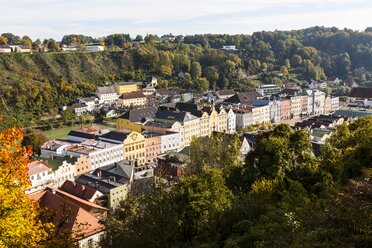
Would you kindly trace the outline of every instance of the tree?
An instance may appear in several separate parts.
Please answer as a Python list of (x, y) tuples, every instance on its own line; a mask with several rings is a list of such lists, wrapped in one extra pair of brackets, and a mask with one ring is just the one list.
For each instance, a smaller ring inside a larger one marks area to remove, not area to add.
[(280, 72), (284, 74), (285, 75), (289, 74), (288, 73), (288, 68), (285, 66), (281, 66), (280, 68)]
[(7, 41), (6, 37), (2, 36), (0, 36), (0, 45), (7, 45)]
[(31, 132), (26, 134), (23, 139), (22, 141), (22, 145), (28, 147), (26, 146), (30, 146), (34, 154), (40, 154), (40, 150), (42, 145), (47, 141), (47, 139), (43, 134), (43, 133), (36, 131), (31, 131)]
[(23, 136), (23, 132), (16, 128), (11, 128), (0, 131), (0, 234), (0, 245), (6, 247), (40, 247), (42, 242), (45, 241), (52, 226), (49, 224), (43, 225), (38, 218), (38, 209), (36, 204), (30, 201), (23, 191), (31, 185), (27, 174), (28, 172), (27, 165), (32, 154), (31, 149), (20, 146)]
[(290, 60), (289, 59), (285, 59), (284, 64), (285, 67), (286, 65), (287, 69), (289, 69), (291, 68)]
[(18, 45), (20, 42), (20, 37), (11, 33), (3, 33), (1, 36), (6, 38), (7, 40), (7, 44), (12, 45)]
[(302, 57), (299, 55), (296, 54), (292, 56), (291, 60), (291, 64), (296, 67), (301, 65), (302, 63)]
[(57, 52), (61, 49), (60, 48), (57, 42), (56, 43), (53, 39), (49, 39), (47, 45), (48, 48), (50, 52)]
[(159, 52), (159, 65), (160, 73), (164, 76), (168, 76), (168, 77), (172, 75), (173, 69), (173, 65), (168, 53), (163, 51)]
[(27, 36), (23, 36), (21, 42), (21, 44), (27, 46), (28, 48), (32, 48), (32, 42), (31, 38)]
[(201, 67), (200, 63), (197, 61), (195, 61), (191, 63), (190, 73), (193, 80), (194, 79), (199, 78), (201, 75), (202, 70)]
[(206, 67), (203, 74), (205, 78), (206, 78), (210, 81), (208, 82), (214, 83), (212, 82), (217, 82), (218, 78), (219, 78), (218, 71), (214, 66), (210, 66)]
[(198, 79), (193, 80), (193, 85), (194, 89), (198, 91), (199, 92), (204, 92), (208, 90), (209, 88), (209, 82), (206, 78), (202, 77), (200, 78), (196, 78)]
[(137, 35), (135, 39), (135, 41), (143, 41), (143, 36), (141, 35)]

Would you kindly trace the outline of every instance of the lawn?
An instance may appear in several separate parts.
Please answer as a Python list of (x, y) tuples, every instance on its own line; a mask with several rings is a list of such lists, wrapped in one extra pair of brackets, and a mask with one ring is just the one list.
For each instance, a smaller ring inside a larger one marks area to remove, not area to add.
[[(49, 131), (44, 131), (42, 132), (46, 137), (48, 140), (59, 139), (65, 139), (68, 137), (68, 133), (72, 130), (80, 129), (81, 127), (81, 125), (76, 125), (74, 126), (69, 126), (55, 129), (47, 130)], [(107, 128), (111, 130), (115, 129), (116, 125), (114, 121), (110, 121), (112, 122), (106, 122), (98, 124), (94, 123), (95, 126)], [(88, 125), (83, 125), (83, 127), (86, 127), (90, 125), (91, 124), (86, 124)]]

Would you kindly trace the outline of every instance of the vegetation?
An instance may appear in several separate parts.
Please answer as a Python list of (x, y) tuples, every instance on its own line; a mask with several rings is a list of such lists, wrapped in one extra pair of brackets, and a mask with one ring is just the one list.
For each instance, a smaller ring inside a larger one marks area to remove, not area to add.
[[(82, 35), (68, 35), (63, 37), (61, 44), (83, 46), (90, 43), (105, 45), (109, 51), (100, 53), (57, 53), (60, 49), (58, 42), (51, 39), (41, 42), (37, 40), (32, 42), (27, 36), (21, 38), (9, 33), (0, 35), (0, 43), (11, 44), (31, 44), (35, 51), (39, 51), (40, 46), (47, 46), (52, 53), (17, 54), (0, 54), (0, 113), (5, 117), (2, 126), (23, 126), (39, 122), (41, 116), (54, 116), (59, 112), (61, 107), (75, 101), (76, 97), (93, 94), (97, 86), (108, 84), (118, 80), (128, 80), (143, 81), (154, 75), (159, 79), (161, 87), (176, 87), (201, 91), (213, 88), (234, 88), (238, 90), (250, 90), (262, 83), (282, 84), (291, 81), (302, 84), (303, 80), (332, 78), (338, 77), (346, 81), (346, 85), (337, 93), (345, 95), (354, 81), (362, 85), (371, 85), (372, 59), (372, 33), (349, 30), (340, 30), (336, 28), (315, 27), (296, 31), (257, 32), (250, 35), (200, 35), (186, 36), (183, 40), (178, 36), (175, 42), (162, 41), (156, 36), (136, 37), (141, 43), (133, 46), (129, 34), (112, 34), (101, 40)], [(235, 45), (238, 50), (234, 52), (228, 52), (220, 49), (223, 45)]]
[[(102, 243), (103, 247), (294, 247), (370, 247), (372, 243), (370, 214), (372, 215), (370, 187), (372, 156), (372, 117), (368, 117), (358, 120), (349, 126), (344, 125), (338, 128), (335, 135), (321, 151), (318, 157), (313, 156), (308, 132), (294, 131), (286, 125), (279, 125), (272, 131), (263, 133), (258, 137), (255, 150), (249, 153), (244, 164), (238, 162), (238, 139), (232, 137), (224, 146), (219, 135), (194, 141), (191, 146), (190, 168), (175, 186), (169, 189), (162, 186), (155, 187), (150, 195), (135, 195), (122, 202), (121, 208), (115, 210), (107, 222), (108, 232)], [(223, 147), (231, 150), (225, 152)]]

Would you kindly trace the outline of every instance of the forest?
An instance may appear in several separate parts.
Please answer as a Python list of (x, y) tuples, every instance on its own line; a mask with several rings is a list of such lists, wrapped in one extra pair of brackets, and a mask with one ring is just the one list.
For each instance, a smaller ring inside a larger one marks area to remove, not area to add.
[[(297, 82), (300, 86), (311, 80), (333, 80), (337, 77), (344, 82), (340, 85), (335, 85), (337, 95), (345, 95), (354, 83), (370, 86), (372, 82), (372, 33), (369, 27), (363, 32), (346, 29), (342, 30), (335, 28), (313, 27), (305, 29), (290, 31), (256, 32), (251, 35), (189, 35), (184, 37), (178, 36), (172, 41), (161, 39), (157, 35), (137, 36), (134, 40), (127, 34), (114, 34), (98, 39), (82, 35), (65, 35), (60, 43), (51, 39), (42, 41), (38, 40), (33, 41), (27, 36), (21, 37), (8, 33), (0, 35), (0, 44), (26, 44), (35, 51), (31, 54), (0, 54), (0, 114), (4, 116), (3, 126), (17, 125), (22, 127), (37, 123), (42, 116), (53, 116), (60, 112), (60, 108), (75, 101), (77, 97), (86, 96), (94, 93), (97, 86), (111, 84), (118, 81), (145, 81), (154, 75), (160, 83), (160, 87), (176, 87), (203, 92), (209, 89), (233, 88), (239, 91), (249, 91), (264, 83), (272, 83), (281, 85), (287, 82)], [(84, 47), (88, 44), (99, 44), (106, 47), (106, 52), (94, 53), (84, 52)], [(61, 45), (73, 45), (79, 48), (78, 52), (61, 52)], [(224, 45), (234, 45), (238, 50), (228, 51), (220, 49)], [(39, 52), (42, 45), (49, 49), (48, 53)]]

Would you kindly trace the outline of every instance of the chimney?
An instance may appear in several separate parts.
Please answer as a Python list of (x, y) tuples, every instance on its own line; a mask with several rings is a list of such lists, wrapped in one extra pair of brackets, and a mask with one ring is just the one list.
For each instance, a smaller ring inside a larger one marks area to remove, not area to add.
[(85, 185), (83, 185), (82, 188), (83, 192), (85, 189)]

